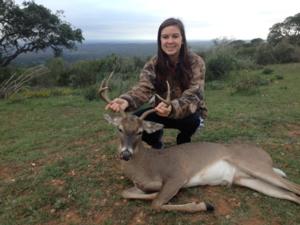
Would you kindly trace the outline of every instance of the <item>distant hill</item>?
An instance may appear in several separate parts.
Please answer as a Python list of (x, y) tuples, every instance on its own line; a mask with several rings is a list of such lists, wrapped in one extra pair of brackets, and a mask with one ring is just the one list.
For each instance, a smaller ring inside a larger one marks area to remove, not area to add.
[[(125, 57), (133, 57), (133, 56), (145, 58), (154, 55), (156, 52), (156, 42), (146, 41), (132, 41), (124, 42), (126, 41), (114, 42), (110, 42), (87, 42), (79, 45), (77, 51), (64, 50), (63, 57), (66, 61), (70, 62), (74, 62), (80, 60), (91, 60), (104, 57), (108, 55), (113, 54), (119, 55)], [(47, 51), (36, 53), (29, 53), (21, 55), (16, 59), (13, 63), (17, 65), (31, 65), (40, 64), (53, 57), (51, 50), (45, 50)], [(208, 49), (213, 45), (213, 41), (192, 41), (188, 43), (194, 51), (199, 51)]]

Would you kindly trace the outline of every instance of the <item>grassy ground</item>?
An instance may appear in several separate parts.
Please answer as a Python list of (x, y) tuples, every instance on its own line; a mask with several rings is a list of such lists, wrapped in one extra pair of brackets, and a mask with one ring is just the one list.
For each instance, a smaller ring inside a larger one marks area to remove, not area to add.
[[(33, 98), (20, 101), (0, 101), (0, 225), (11, 225), (39, 224), (44, 225), (69, 224), (88, 225), (97, 224), (112, 225), (133, 224), (158, 225), (162, 224), (179, 225), (204, 225), (213, 224), (227, 225), (231, 224), (256, 225), (293, 225), (300, 224), (299, 206), (287, 201), (271, 198), (247, 189), (238, 187), (200, 187), (183, 190), (171, 201), (184, 202), (203, 199), (215, 205), (216, 210), (213, 214), (203, 213), (189, 214), (170, 212), (158, 212), (151, 210), (149, 202), (139, 201), (128, 201), (121, 198), (119, 194), (123, 189), (131, 186), (130, 181), (123, 177), (114, 153), (117, 145), (116, 133), (113, 128), (105, 123), (102, 116), (104, 103), (94, 101), (90, 103), (79, 96), (48, 97), (44, 98)], [(193, 137), (193, 141), (200, 140), (231, 143), (240, 142), (257, 143), (270, 153), (276, 166), (283, 169), (288, 175), (290, 180), (300, 184), (300, 71), (300, 64), (288, 64), (290, 65), (273, 66), (274, 74), (260, 76), (272, 81), (269, 85), (261, 86), (255, 95), (233, 95), (229, 84), (225, 84), (220, 88), (207, 89), (206, 96), (209, 109), (209, 117), (206, 121), (205, 128)], [(173, 145), (175, 132), (167, 131), (165, 139), (168, 145)], [(249, 74), (260, 74), (261, 71), (245, 72)]]

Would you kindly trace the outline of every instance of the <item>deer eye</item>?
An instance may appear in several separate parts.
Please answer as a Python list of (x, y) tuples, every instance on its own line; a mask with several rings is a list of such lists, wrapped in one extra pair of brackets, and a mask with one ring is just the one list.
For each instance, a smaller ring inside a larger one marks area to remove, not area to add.
[(139, 131), (138, 130), (137, 135), (142, 135), (143, 131), (141, 131), (143, 130)]
[(122, 133), (124, 131), (122, 129), (118, 127), (118, 131)]

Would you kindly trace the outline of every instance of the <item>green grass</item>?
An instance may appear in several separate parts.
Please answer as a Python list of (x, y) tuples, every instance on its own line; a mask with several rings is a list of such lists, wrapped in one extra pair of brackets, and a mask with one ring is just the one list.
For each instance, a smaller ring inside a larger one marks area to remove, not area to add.
[[(131, 185), (131, 182), (124, 178), (114, 153), (118, 142), (115, 129), (103, 120), (104, 103), (97, 101), (88, 102), (81, 96), (68, 96), (51, 96), (47, 98), (33, 98), (11, 101), (0, 101), (0, 225), (33, 224), (89, 224), (143, 224), (150, 225), (170, 224), (174, 225), (243, 224), (286, 224), (293, 225), (300, 224), (299, 206), (289, 202), (268, 197), (244, 188), (236, 187), (200, 187), (181, 191), (173, 201), (180, 202), (203, 199), (214, 204), (217, 211), (213, 214), (202, 213), (192, 214), (169, 212), (157, 212), (151, 209), (149, 201), (128, 201), (120, 198), (120, 192)], [(260, 86), (256, 93), (249, 95), (232, 94), (231, 81), (218, 83), (218, 88), (207, 88), (206, 97), (209, 113), (204, 129), (194, 135), (193, 141), (210, 141), (226, 143), (245, 142), (258, 144), (270, 153), (276, 166), (283, 169), (294, 182), (300, 183), (300, 88), (300, 64), (272, 65), (273, 74), (263, 74), (261, 70), (240, 73), (240, 75), (258, 75), (271, 81), (268, 85)], [(166, 131), (167, 145), (174, 145), (176, 132)]]

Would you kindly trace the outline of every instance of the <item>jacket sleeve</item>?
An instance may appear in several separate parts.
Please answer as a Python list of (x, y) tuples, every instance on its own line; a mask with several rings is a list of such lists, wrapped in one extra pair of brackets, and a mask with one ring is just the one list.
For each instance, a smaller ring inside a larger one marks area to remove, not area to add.
[(129, 105), (126, 111), (131, 111), (136, 109), (143, 105), (144, 103), (148, 102), (155, 92), (154, 85), (155, 80), (154, 63), (152, 58), (151, 60), (146, 63), (140, 74), (139, 80), (138, 83), (127, 92), (121, 95), (120, 98), (122, 98), (128, 101)]
[(190, 87), (182, 93), (181, 97), (171, 100), (172, 110), (170, 116), (172, 118), (178, 119), (183, 118), (200, 110), (200, 114), (204, 117), (206, 116), (206, 112), (207, 110), (205, 106), (203, 93), (204, 94), (205, 73), (206, 67), (205, 69), (205, 64), (203, 60), (200, 56), (194, 56), (191, 63), (192, 67), (192, 77)]

